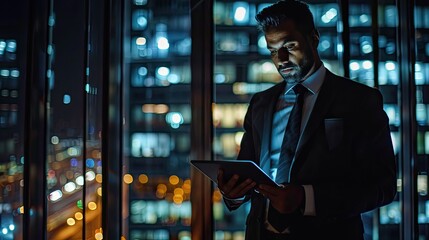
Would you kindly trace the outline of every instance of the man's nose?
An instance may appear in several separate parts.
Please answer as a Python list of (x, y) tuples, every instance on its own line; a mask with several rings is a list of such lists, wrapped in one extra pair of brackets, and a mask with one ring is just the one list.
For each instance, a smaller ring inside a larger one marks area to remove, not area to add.
[(278, 51), (278, 59), (279, 63), (281, 63), (288, 62), (289, 60), (289, 53), (286, 48), (280, 48)]

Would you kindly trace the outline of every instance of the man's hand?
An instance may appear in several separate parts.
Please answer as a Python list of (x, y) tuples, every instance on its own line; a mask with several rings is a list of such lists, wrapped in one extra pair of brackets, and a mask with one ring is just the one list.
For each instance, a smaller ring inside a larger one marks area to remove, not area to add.
[(270, 203), (275, 209), (281, 213), (286, 214), (292, 213), (300, 207), (303, 202), (305, 197), (305, 193), (303, 187), (299, 185), (295, 185), (291, 184), (284, 187), (275, 187), (267, 185), (261, 184), (257, 189), (259, 192), (269, 199), (270, 199)]
[(218, 173), (217, 179), (218, 183), (218, 187), (223, 195), (227, 198), (232, 199), (242, 198), (247, 192), (256, 186), (256, 184), (253, 180), (249, 179), (247, 179), (241, 183), (237, 183), (238, 179), (239, 179), (239, 175), (235, 174), (225, 183), (224, 180), (223, 170), (221, 168)]

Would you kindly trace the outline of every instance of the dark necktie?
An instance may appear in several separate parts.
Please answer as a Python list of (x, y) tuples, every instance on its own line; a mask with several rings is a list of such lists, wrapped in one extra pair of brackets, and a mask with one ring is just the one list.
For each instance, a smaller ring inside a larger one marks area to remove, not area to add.
[[(297, 84), (293, 89), (296, 95), (296, 100), (290, 115), (286, 128), (282, 144), (281, 149), (277, 171), (276, 180), (277, 183), (287, 183), (288, 181), (290, 168), (296, 149), (300, 134), (302, 111), (305, 92), (308, 90), (300, 84)], [(296, 214), (282, 214), (277, 211), (270, 205), (268, 215), (268, 220), (272, 226), (281, 232), (288, 226), (296, 219)]]
[(296, 84), (293, 89), (296, 95), (296, 100), (292, 110), (289, 117), (288, 124), (287, 124), (283, 140), (277, 169), (276, 180), (277, 183), (287, 183), (288, 181), (290, 168), (296, 149), (300, 134), (302, 111), (305, 92), (308, 90), (300, 84)]

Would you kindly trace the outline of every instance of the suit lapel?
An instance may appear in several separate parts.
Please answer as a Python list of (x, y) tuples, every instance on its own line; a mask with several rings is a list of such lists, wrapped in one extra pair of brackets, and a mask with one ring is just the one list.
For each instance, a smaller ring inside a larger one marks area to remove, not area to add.
[(269, 156), (271, 140), (272, 126), (272, 122), (273, 112), (280, 94), (282, 93), (285, 87), (285, 82), (277, 85), (275, 89), (273, 94), (269, 94), (265, 99), (267, 103), (262, 105), (267, 108), (264, 109), (263, 128), (261, 146), (260, 166), (268, 175), (270, 170), (270, 154)]
[(325, 117), (327, 112), (333, 101), (335, 96), (334, 92), (334, 87), (332, 82), (333, 74), (326, 70), (326, 75), (318, 96), (312, 111), (309, 119), (302, 135), (298, 146), (296, 152), (295, 156), (295, 160), (298, 160), (303, 148), (308, 142), (311, 138), (314, 133), (318, 128)]

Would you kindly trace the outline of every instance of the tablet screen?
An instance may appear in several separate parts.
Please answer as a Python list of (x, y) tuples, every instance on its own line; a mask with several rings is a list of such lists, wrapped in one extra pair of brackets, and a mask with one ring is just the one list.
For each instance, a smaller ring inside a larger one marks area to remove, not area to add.
[(240, 175), (239, 182), (243, 181), (249, 178), (256, 182), (258, 185), (261, 184), (273, 185), (278, 186), (261, 168), (252, 161), (248, 160), (225, 160), (219, 161), (197, 160), (191, 160), (191, 164), (212, 180), (213, 182), (217, 183), (217, 175), (220, 168), (222, 168), (224, 172), (225, 182), (229, 179), (235, 174)]

